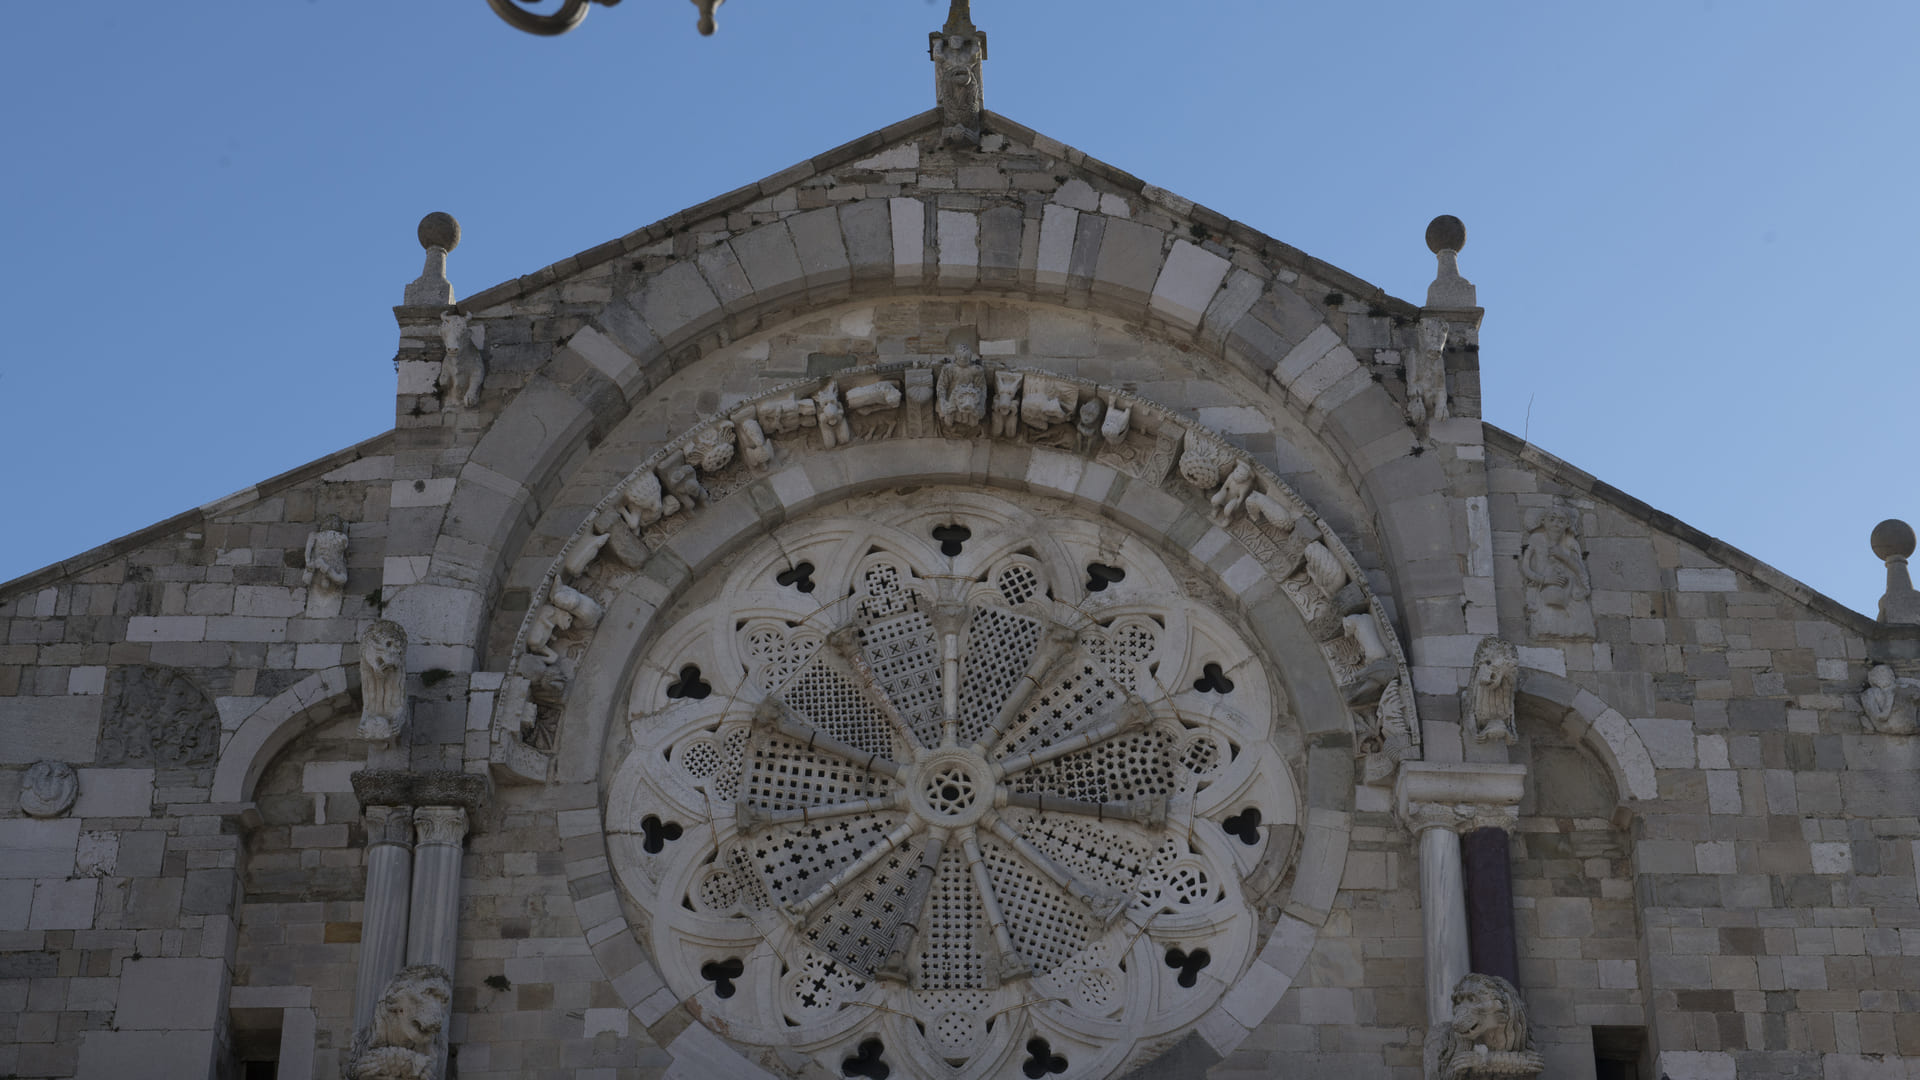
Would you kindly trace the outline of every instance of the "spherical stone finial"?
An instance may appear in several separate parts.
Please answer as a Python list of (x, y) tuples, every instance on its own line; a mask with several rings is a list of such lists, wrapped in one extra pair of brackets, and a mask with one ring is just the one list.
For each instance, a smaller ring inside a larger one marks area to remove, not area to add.
[(1437, 254), (1443, 250), (1462, 251), (1466, 240), (1466, 233), (1463, 221), (1452, 215), (1440, 215), (1431, 220), (1425, 232), (1425, 241), (1431, 252)]
[(1904, 521), (1897, 519), (1887, 519), (1876, 525), (1870, 534), (1870, 544), (1875, 555), (1883, 560), (1898, 558), (1904, 559), (1910, 557), (1916, 549), (1916, 535), (1914, 529)]
[(454, 217), (448, 213), (435, 211), (422, 218), (417, 229), (417, 236), (423, 249), (437, 247), (450, 252), (458, 245), (461, 235), (460, 225)]

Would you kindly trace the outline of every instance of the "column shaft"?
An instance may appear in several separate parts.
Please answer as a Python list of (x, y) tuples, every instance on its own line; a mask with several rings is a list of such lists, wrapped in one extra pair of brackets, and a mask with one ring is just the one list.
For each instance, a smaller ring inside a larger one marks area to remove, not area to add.
[(416, 808), (414, 817), (417, 834), (406, 956), (407, 965), (433, 964), (453, 973), (457, 942), (462, 852), (462, 842), (468, 826), (466, 813), (461, 807), (427, 806)]
[(371, 1020), (373, 1009), (386, 984), (402, 965), (407, 951), (411, 882), (413, 874), (412, 833), (412, 809), (404, 806), (368, 806), (365, 811), (368, 835), (366, 889), (362, 918), (360, 959), (355, 988), (354, 1030), (363, 1030)]
[(1464, 864), (1471, 971), (1499, 976), (1518, 986), (1517, 958), (1508, 833), (1499, 827), (1484, 826), (1471, 830), (1462, 837), (1461, 845)]
[(1429, 1023), (1447, 1023), (1452, 1013), (1451, 994), (1456, 985), (1469, 971), (1468, 933), (1459, 837), (1450, 829), (1435, 825), (1419, 832), (1422, 913), (1426, 953), (1426, 985)]

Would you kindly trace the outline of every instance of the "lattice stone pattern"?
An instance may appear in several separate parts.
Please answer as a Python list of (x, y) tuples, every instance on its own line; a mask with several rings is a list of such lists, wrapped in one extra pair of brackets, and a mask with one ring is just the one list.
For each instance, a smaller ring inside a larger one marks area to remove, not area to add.
[[(1175, 1043), (1249, 966), (1281, 904), (1296, 837), (1300, 740), (1283, 691), (1227, 616), (1225, 598), (1198, 594), (1152, 546), (1104, 521), (1074, 518), (1011, 494), (929, 488), (905, 497), (862, 497), (787, 524), (738, 558), (722, 586), (686, 603), (641, 659), (630, 700), (631, 749), (616, 770), (606, 814), (611, 855), (643, 945), (689, 1010), (766, 1066), (790, 1072), (796, 1051), (836, 1074), (876, 1038), (895, 1077), (1012, 1076), (1044, 1040), (1051, 1075), (1111, 1076)], [(699, 699), (667, 693), (692, 667), (712, 691)], [(1124, 581), (1088, 589), (1093, 562), (1126, 569)], [(952, 556), (931, 535), (958, 523), (971, 534)], [(1208, 663), (1231, 672), (1230, 693), (1200, 689)]]

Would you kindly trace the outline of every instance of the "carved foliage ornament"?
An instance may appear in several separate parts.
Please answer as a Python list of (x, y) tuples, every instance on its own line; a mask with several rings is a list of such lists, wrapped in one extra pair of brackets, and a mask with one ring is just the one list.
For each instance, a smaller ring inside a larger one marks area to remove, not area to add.
[[(1410, 692), (1380, 703), (1390, 684), (1411, 687), (1402, 649), (1356, 563), (1330, 529), (1279, 479), (1216, 434), (1126, 392), (1043, 371), (982, 366), (966, 333), (954, 334), (951, 355), (920, 366), (897, 363), (852, 369), (779, 387), (681, 435), (642, 463), (600, 503), (563, 550), (534, 596), (515, 643), (507, 685), (496, 704), (494, 761), (511, 773), (542, 780), (557, 738), (555, 698), (564, 694), (572, 663), (621, 584), (700, 509), (741, 489), (772, 462), (786, 464), (854, 442), (900, 437), (1007, 438), (1088, 458), (1141, 482), (1199, 496), (1202, 509), (1257, 559), (1299, 609), (1355, 713), (1356, 728), (1376, 731), (1375, 751), (1388, 754), (1372, 767), (1384, 778), (1401, 756), (1419, 756), (1420, 734)], [(735, 454), (710, 453), (723, 439), (718, 432), (731, 432)], [(993, 403), (1005, 397), (1005, 412), (986, 423)], [(536, 702), (531, 683), (545, 682), (545, 701)]]
[[(631, 750), (608, 783), (608, 852), (661, 976), (696, 1015), (761, 1061), (800, 1054), (835, 1076), (866, 1039), (880, 1038), (896, 1080), (1017, 1076), (1033, 1039), (1044, 1039), (1075, 1075), (1117, 1075), (1176, 1039), (1245, 972), (1260, 948), (1260, 909), (1283, 906), (1299, 811), (1294, 781), (1303, 739), (1282, 695), (1233, 623), (1184, 593), (1173, 570), (1137, 539), (1105, 553), (1128, 566), (1124, 582), (1087, 594), (1084, 565), (1102, 552), (1104, 526), (1035, 497), (930, 487), (911, 495), (862, 497), (789, 523), (735, 558), (714, 599), (674, 619), (639, 658), (631, 699)], [(928, 533), (958, 513), (970, 536), (949, 556)], [(813, 564), (811, 595), (774, 582), (794, 558)], [(1207, 663), (1231, 669), (1230, 695), (1195, 686)], [(673, 697), (691, 665), (712, 688), (705, 698)], [(721, 992), (716, 976), (770, 992)]]

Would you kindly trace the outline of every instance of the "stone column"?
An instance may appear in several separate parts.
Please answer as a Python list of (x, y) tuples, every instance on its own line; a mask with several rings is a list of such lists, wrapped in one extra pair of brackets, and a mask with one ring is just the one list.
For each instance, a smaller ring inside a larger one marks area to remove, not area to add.
[(462, 851), (462, 843), (468, 828), (468, 817), (464, 807), (436, 805), (416, 807), (413, 816), (417, 836), (406, 954), (407, 965), (433, 964), (453, 973), (457, 939)]
[(1499, 976), (1518, 987), (1517, 958), (1509, 851), (1510, 833), (1517, 821), (1517, 810), (1510, 808), (1481, 808), (1461, 838), (1471, 971)]
[(1421, 900), (1426, 961), (1425, 988), (1429, 1023), (1444, 1023), (1451, 1014), (1451, 993), (1470, 968), (1469, 940), (1459, 834), (1457, 830), (1469, 807), (1432, 803), (1411, 803), (1402, 809), (1407, 825), (1418, 837)]
[(402, 965), (408, 948), (409, 902), (413, 872), (413, 811), (411, 807), (375, 805), (364, 809), (368, 836), (366, 893), (363, 910), (360, 960), (355, 989), (354, 1030), (364, 1030), (371, 1018), (375, 1004), (386, 984)]
[[(1526, 767), (1521, 765), (1403, 761), (1396, 785), (1395, 803), (1402, 821), (1418, 837), (1426, 963), (1425, 985), (1429, 1024), (1445, 1024), (1451, 1016), (1453, 988), (1472, 969), (1466, 884), (1462, 860), (1461, 835), (1478, 822), (1500, 819), (1489, 814), (1513, 813), (1524, 790)], [(1511, 935), (1511, 903), (1509, 883), (1506, 920)]]

